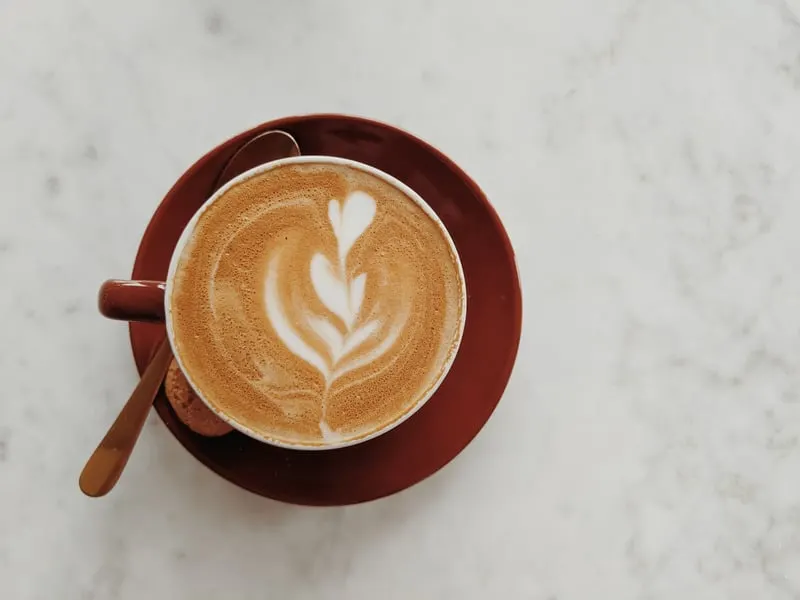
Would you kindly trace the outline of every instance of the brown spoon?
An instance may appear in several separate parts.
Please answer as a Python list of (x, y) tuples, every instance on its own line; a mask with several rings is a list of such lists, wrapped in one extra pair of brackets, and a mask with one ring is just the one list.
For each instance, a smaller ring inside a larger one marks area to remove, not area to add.
[(118, 480), (128, 460), (140, 433), (155, 397), (167, 372), (172, 356), (170, 344), (165, 337), (160, 344), (156, 353), (144, 373), (141, 380), (109, 430), (87, 462), (79, 478), (79, 487), (87, 496), (98, 497), (103, 496), (111, 490)]
[[(105, 436), (87, 462), (79, 478), (79, 487), (84, 494), (93, 497), (104, 496), (114, 487), (126, 465), (156, 396), (167, 373), (172, 357), (171, 346), (166, 337), (161, 343), (134, 391)], [(260, 164), (287, 157), (298, 156), (300, 151), (296, 141), (287, 133), (275, 130), (263, 133), (253, 138), (238, 150), (227, 163), (217, 180), (215, 187), (217, 189), (238, 175)]]

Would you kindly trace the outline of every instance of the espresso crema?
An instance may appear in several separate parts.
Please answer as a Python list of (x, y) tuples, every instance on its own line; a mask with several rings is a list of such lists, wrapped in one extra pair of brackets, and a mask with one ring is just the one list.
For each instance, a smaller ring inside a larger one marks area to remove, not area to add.
[(231, 185), (203, 211), (175, 265), (167, 304), (177, 358), (190, 382), (212, 408), (242, 428), (274, 442), (312, 447), (359, 439), (380, 430), (413, 410), (440, 383), (457, 349), (465, 317), (464, 277), (446, 231), (429, 210), (384, 178), (350, 164), (311, 162), (278, 165)]

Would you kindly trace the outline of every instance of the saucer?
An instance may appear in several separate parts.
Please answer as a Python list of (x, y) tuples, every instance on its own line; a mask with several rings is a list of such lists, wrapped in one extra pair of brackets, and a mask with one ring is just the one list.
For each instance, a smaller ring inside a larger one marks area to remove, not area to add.
[[(153, 405), (164, 423), (183, 446), (202, 463), (232, 483), (257, 494), (285, 502), (308, 505), (346, 505), (380, 498), (408, 488), (439, 470), (461, 452), (485, 424), (502, 396), (515, 360), (521, 332), (521, 292), (512, 248), (501, 222), (479, 187), (449, 159), (426, 143), (392, 126), (361, 118), (336, 115), (309, 115), (280, 119), (262, 124), (225, 142), (198, 160), (171, 188), (153, 216), (141, 241), (133, 270), (132, 279), (165, 280), (171, 255), (185, 224), (214, 190), (214, 184), (230, 157), (249, 139), (267, 130), (280, 129), (293, 135), (304, 154), (340, 156), (369, 164), (401, 180), (421, 195), (447, 227), (461, 258), (467, 286), (467, 320), (460, 348), (446, 379), (422, 409), (398, 427), (374, 439), (342, 449), (312, 452), (284, 449), (264, 444), (237, 432), (213, 439), (195, 434), (179, 421), (161, 390)], [(165, 332), (163, 324), (130, 323), (130, 337), (137, 368), (142, 373)]]

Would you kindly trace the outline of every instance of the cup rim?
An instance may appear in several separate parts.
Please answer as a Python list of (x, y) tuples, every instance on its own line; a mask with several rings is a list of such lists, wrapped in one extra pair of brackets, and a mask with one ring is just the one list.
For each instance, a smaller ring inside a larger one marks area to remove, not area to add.
[[(467, 294), (466, 281), (460, 256), (450, 233), (439, 217), (421, 196), (409, 186), (393, 176), (373, 166), (354, 160), (335, 156), (317, 155), (303, 155), (274, 160), (252, 168), (235, 177), (219, 188), (203, 203), (187, 222), (176, 243), (170, 259), (165, 286), (164, 309), (167, 338), (172, 349), (175, 361), (192, 389), (200, 400), (218, 417), (240, 432), (260, 442), (290, 450), (319, 451), (338, 449), (356, 445), (378, 437), (394, 429), (419, 411), (437, 391), (445, 379), (455, 361), (462, 341), (467, 319)], [(173, 291), (175, 274), (184, 249), (190, 240), (201, 216), (231, 188), (253, 177), (287, 164), (301, 164), (306, 163), (322, 163), (346, 166), (360, 170), (379, 178), (398, 189), (419, 206), (438, 227), (455, 258), (461, 293), (461, 317), (459, 321), (457, 334), (450, 353), (438, 376), (425, 394), (410, 408), (398, 417), (378, 429), (360, 437), (315, 445), (294, 443), (266, 436), (241, 423), (209, 402), (188, 372), (176, 347), (170, 299)]]

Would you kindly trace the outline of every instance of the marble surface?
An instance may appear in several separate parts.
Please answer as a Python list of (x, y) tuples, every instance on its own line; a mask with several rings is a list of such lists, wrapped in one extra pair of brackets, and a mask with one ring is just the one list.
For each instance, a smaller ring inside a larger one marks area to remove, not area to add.
[[(351, 1), (73, 0), (0, 0), (0, 333), (0, 598), (12, 600), (244, 599), (495, 598), (546, 600), (799, 599), (800, 587), (800, 0)], [(242, 492), (197, 464), (152, 417), (119, 487), (103, 501), (86, 500), (77, 490), (76, 475), (136, 381), (124, 328), (95, 314), (95, 291), (100, 280), (128, 274), (140, 235), (159, 200), (179, 174), (204, 151), (232, 134), (274, 116), (321, 111), (362, 114), (404, 126), (444, 150), (483, 186), (510, 230), (524, 283), (525, 327), (519, 359), (505, 398), (479, 437), (457, 460), (430, 480), (393, 497), (358, 507), (313, 509), (282, 505)]]

